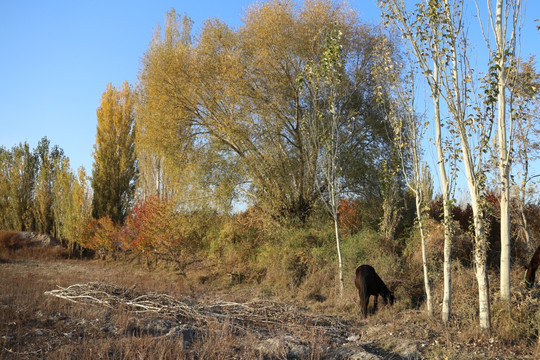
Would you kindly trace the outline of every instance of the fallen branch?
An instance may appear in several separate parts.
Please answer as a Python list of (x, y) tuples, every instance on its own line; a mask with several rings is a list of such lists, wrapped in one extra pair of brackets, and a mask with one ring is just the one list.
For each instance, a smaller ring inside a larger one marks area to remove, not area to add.
[(192, 322), (200, 326), (216, 320), (220, 322), (229, 321), (239, 328), (243, 328), (247, 325), (266, 328), (275, 327), (290, 329), (318, 329), (331, 336), (338, 337), (345, 335), (349, 326), (335, 317), (308, 313), (290, 305), (267, 300), (256, 300), (244, 303), (228, 302), (218, 302), (210, 304), (193, 304), (185, 302), (168, 295), (155, 293), (139, 294), (134, 293), (133, 289), (125, 289), (114, 285), (95, 282), (85, 284), (75, 284), (68, 287), (45, 292), (45, 295), (53, 296), (77, 303), (90, 303), (111, 308), (122, 307), (137, 313), (155, 313), (165, 316), (170, 316), (187, 323)]

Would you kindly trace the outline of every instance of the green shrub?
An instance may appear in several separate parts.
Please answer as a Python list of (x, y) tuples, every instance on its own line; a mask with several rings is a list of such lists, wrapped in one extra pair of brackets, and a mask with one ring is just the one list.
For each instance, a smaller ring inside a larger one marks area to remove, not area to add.
[(365, 264), (372, 265), (380, 276), (385, 275), (395, 277), (399, 276), (400, 268), (399, 259), (391, 247), (387, 245), (378, 232), (368, 229), (343, 239), (342, 244), (342, 251), (344, 263), (344, 268), (346, 272), (354, 273), (354, 271), (358, 265)]

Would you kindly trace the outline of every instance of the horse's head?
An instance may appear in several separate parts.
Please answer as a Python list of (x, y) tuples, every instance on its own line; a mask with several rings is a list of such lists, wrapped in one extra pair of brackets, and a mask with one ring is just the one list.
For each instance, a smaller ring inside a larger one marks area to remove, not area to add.
[(389, 292), (383, 296), (383, 299), (386, 306), (392, 306), (394, 303), (394, 294), (391, 292)]
[(527, 288), (531, 289), (533, 287), (535, 280), (535, 272), (530, 266), (526, 266), (525, 268), (524, 281), (527, 287)]

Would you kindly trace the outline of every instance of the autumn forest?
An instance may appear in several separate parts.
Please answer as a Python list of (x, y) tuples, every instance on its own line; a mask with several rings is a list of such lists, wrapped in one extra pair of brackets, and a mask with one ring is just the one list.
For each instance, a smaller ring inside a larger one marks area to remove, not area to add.
[[(199, 27), (186, 15), (170, 10), (141, 59), (137, 84), (106, 85), (99, 104), (92, 169), (72, 169), (64, 150), (44, 137), (33, 150), (25, 142), (11, 148), (0, 147), (0, 229), (43, 233), (56, 238), (68, 251), (70, 257), (97, 258), (109, 261), (134, 261), (146, 269), (166, 268), (183, 275), (194, 263), (220, 267), (224, 273), (240, 275), (243, 281), (334, 313), (357, 313), (353, 273), (358, 264), (372, 264), (396, 295), (395, 310), (417, 309), (454, 327), (458, 323), (514, 342), (538, 343), (540, 303), (515, 315), (509, 326), (505, 310), (519, 308), (514, 291), (524, 291), (522, 265), (527, 265), (540, 241), (540, 198), (535, 181), (539, 144), (540, 77), (533, 57), (517, 57), (521, 1), (492, 1), (491, 25), (463, 21), (463, 1), (423, 1), (408, 9), (400, 1), (378, 0), (384, 18), (380, 24), (366, 24), (348, 4), (325, 0), (296, 2), (271, 0), (250, 5), (237, 29), (217, 19), (209, 19)], [(493, 33), (488, 48), (489, 59), (482, 70), (472, 68), (467, 33), (482, 26)], [(428, 165), (425, 154), (436, 154), (435, 167)], [(475, 305), (459, 300), (464, 291)], [(458, 180), (466, 185), (457, 193)], [(419, 97), (426, 106), (419, 110)]]

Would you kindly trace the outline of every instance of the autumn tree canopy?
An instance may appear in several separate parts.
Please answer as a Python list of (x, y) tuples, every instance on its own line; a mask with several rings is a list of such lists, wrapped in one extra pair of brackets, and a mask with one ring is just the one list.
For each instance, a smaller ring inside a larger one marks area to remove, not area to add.
[[(371, 196), (378, 193), (379, 164), (390, 155), (390, 142), (382, 113), (374, 100), (376, 83), (374, 68), (380, 65), (381, 56), (397, 57), (393, 43), (376, 28), (360, 23), (355, 12), (332, 1), (305, 1), (300, 7), (289, 1), (272, 1), (254, 5), (248, 9), (239, 28), (234, 29), (218, 20), (207, 20), (197, 34), (193, 34), (191, 21), (188, 17), (180, 18), (173, 9), (167, 15), (164, 29), (158, 29), (144, 57), (140, 75), (140, 102), (137, 112), (137, 148), (149, 158), (149, 154), (163, 161), (167, 176), (175, 179), (175, 194), (184, 206), (193, 207), (204, 205), (225, 209), (239, 199), (259, 206), (274, 214), (304, 217), (311, 211), (321, 195), (317, 178), (322, 178), (319, 158), (324, 148), (323, 122), (332, 117), (320, 109), (333, 109), (340, 117), (339, 131), (345, 141), (339, 152), (337, 164), (342, 168), (340, 180), (345, 190), (358, 196)], [(342, 63), (339, 83), (333, 91), (332, 100), (335, 106), (326, 106), (328, 87), (318, 87), (305, 73), (322, 61), (325, 41), (333, 28), (341, 31)]]

